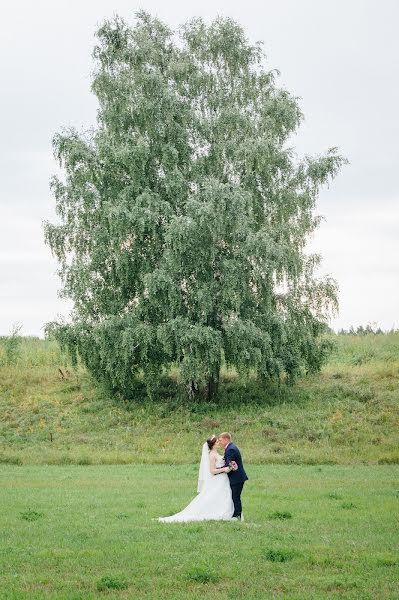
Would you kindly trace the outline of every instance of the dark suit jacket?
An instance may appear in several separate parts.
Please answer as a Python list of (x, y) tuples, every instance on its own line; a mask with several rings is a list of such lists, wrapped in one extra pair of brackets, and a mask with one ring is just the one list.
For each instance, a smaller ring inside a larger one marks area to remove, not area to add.
[(232, 471), (228, 473), (230, 484), (234, 484), (244, 482), (249, 479), (248, 478), (244, 469), (242, 461), (241, 454), (236, 445), (230, 442), (226, 448), (224, 456), (226, 467), (230, 461), (236, 461), (238, 468), (236, 471)]

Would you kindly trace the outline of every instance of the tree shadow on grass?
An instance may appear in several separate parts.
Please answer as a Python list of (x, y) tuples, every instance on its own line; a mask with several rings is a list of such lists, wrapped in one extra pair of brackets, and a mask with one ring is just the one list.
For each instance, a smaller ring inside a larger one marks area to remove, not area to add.
[(161, 408), (167, 414), (179, 408), (184, 408), (195, 414), (206, 414), (213, 410), (249, 407), (268, 407), (286, 404), (304, 405), (309, 399), (309, 393), (305, 390), (298, 386), (289, 386), (285, 384), (271, 381), (263, 382), (254, 377), (242, 378), (222, 378), (217, 395), (210, 402), (201, 397), (190, 399), (175, 377), (164, 375), (160, 380), (156, 390), (151, 398), (148, 394), (144, 381), (138, 378), (131, 381), (131, 390), (128, 396), (122, 397), (111, 389), (104, 390), (108, 397), (119, 406), (124, 406), (127, 411), (133, 411), (139, 406), (156, 407)]

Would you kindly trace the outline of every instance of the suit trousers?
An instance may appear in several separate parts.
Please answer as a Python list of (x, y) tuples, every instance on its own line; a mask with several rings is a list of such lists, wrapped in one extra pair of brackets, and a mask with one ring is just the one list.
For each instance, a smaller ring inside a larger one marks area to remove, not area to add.
[(237, 483), (230, 483), (230, 485), (232, 492), (232, 498), (234, 506), (234, 510), (233, 517), (241, 517), (242, 512), (241, 493), (245, 482), (241, 482)]

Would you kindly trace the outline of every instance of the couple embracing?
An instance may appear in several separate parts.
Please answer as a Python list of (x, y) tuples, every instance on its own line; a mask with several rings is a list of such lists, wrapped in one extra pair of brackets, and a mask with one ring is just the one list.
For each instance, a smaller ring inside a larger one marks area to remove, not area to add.
[[(156, 519), (162, 522), (180, 522), (210, 520), (243, 520), (241, 498), (241, 493), (245, 482), (248, 478), (243, 467), (240, 451), (232, 441), (229, 433), (225, 432), (217, 436), (213, 435), (203, 444), (198, 481), (198, 494), (185, 509), (171, 516)], [(223, 458), (219, 455), (217, 448), (224, 448), (224, 454)]]

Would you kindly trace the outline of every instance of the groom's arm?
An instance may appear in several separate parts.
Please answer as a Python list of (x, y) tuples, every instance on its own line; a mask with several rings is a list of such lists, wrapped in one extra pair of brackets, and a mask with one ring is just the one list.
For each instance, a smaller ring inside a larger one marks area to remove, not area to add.
[(233, 448), (230, 449), (228, 448), (225, 453), (225, 464), (227, 465), (236, 458), (236, 454)]

